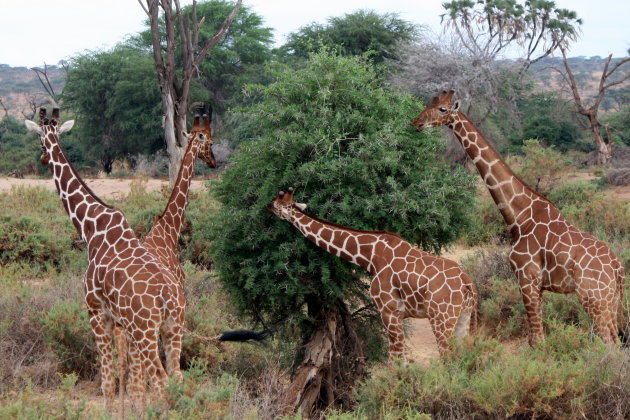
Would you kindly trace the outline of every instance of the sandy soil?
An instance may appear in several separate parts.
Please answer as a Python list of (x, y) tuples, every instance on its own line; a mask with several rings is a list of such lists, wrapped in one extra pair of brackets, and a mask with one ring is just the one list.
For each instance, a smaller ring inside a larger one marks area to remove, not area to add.
[[(83, 178), (88, 186), (100, 197), (107, 199), (119, 199), (128, 195), (130, 191), (130, 185), (134, 179), (100, 178)], [(54, 191), (55, 187), (54, 182), (50, 179), (20, 179), (16, 178), (0, 177), (0, 192), (5, 192), (10, 191), (13, 186), (39, 186)], [(164, 188), (168, 188), (168, 180), (164, 179), (148, 179), (145, 187), (147, 191), (158, 191)], [(200, 191), (205, 190), (204, 180), (197, 179), (192, 181), (191, 189)]]

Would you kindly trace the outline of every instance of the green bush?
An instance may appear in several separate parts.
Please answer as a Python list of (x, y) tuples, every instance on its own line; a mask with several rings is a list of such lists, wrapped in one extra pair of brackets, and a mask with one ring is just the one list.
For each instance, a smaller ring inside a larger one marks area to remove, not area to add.
[(62, 270), (74, 273), (83, 270), (86, 264), (85, 259), (81, 259), (80, 240), (79, 236), (69, 219), (58, 196), (53, 192), (42, 188), (14, 187), (7, 193), (0, 193), (0, 264), (37, 265), (46, 273), (48, 267), (52, 267), (58, 272)]
[(53, 349), (61, 362), (62, 371), (68, 373), (76, 372), (83, 378), (93, 378), (98, 369), (97, 353), (86, 309), (80, 307), (77, 301), (62, 300), (54, 303), (50, 310), (42, 315), (40, 319), (44, 342)]
[[(353, 418), (387, 419), (384, 414), (405, 410), (416, 415), (427, 413), (436, 418), (481, 418), (486, 419), (537, 418), (571, 419), (580, 418), (599, 419), (626, 418), (630, 413), (630, 356), (624, 352), (607, 348), (599, 340), (591, 341), (591, 335), (570, 326), (556, 326), (545, 341), (534, 348), (525, 347), (517, 354), (506, 353), (497, 341), (466, 340), (444, 360), (435, 362), (426, 368), (415, 364), (398, 364), (373, 371), (372, 377), (361, 386), (357, 394), (358, 405)], [(608, 398), (604, 407), (598, 406), (604, 398)]]

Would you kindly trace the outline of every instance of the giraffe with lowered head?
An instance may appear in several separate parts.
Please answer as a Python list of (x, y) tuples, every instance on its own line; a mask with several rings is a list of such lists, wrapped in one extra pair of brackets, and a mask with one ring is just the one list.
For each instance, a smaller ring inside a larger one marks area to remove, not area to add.
[(527, 313), (529, 329), (529, 343), (533, 345), (544, 338), (542, 319), (542, 292), (547, 291), (566, 294), (575, 293), (593, 321), (598, 334), (605, 343), (618, 343), (617, 311), (623, 296), (625, 274), (623, 265), (605, 243), (571, 225), (560, 213), (555, 205), (516, 176), (469, 118), (460, 110), (457, 102), (453, 100), (454, 90), (438, 95), (413, 122), (419, 131), (427, 127), (447, 126), (452, 130), (477, 168), (490, 193), (512, 234), (512, 248), (509, 259), (518, 281)]
[(408, 318), (428, 318), (437, 342), (440, 353), (444, 354), (449, 348), (448, 340), (453, 336), (461, 337), (476, 330), (476, 316), (477, 296), (475, 287), (470, 279), (455, 262), (424, 252), (395, 234), (385, 231), (364, 231), (338, 225), (311, 216), (304, 212), (306, 204), (293, 202), (293, 188), (286, 193), (281, 191), (269, 206), (269, 210), (281, 219), (289, 221), (309, 240), (328, 252), (365, 269), (373, 276), (370, 289), (370, 294), (380, 313), (389, 337), (389, 361), (404, 354), (403, 319)]
[[(42, 162), (50, 167), (57, 190), (68, 215), (83, 240), (87, 243), (88, 265), (83, 281), (84, 292), (90, 320), (101, 362), (101, 386), (107, 407), (111, 409), (116, 386), (112, 366), (112, 334), (114, 326), (121, 327), (132, 344), (130, 350), (131, 358), (138, 361), (137, 367), (143, 372), (132, 376), (138, 381), (142, 380), (143, 373), (155, 389), (159, 397), (163, 397), (166, 375), (161, 363), (158, 350), (158, 338), (161, 330), (167, 327), (172, 331), (171, 340), (181, 339), (183, 317), (184, 295), (181, 285), (172, 273), (167, 269), (140, 243), (121, 211), (104, 203), (88, 187), (68, 160), (59, 143), (59, 135), (71, 129), (74, 121), (68, 121), (59, 126), (59, 110), (55, 108), (50, 119), (46, 117), (46, 110), (42, 108), (39, 114), (39, 123), (25, 121), (27, 128), (39, 135), (42, 151)], [(140, 402), (144, 392), (144, 383), (131, 383), (134, 401)]]

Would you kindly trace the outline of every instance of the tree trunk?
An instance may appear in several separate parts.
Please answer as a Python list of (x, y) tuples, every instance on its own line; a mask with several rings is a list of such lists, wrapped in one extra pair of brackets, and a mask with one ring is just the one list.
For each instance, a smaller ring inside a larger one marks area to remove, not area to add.
[[(322, 411), (330, 407), (343, 406), (350, 406), (350, 393), (357, 382), (365, 376), (365, 358), (359, 341), (354, 329), (352, 317), (343, 301), (338, 300), (334, 309), (327, 309), (319, 304), (312, 334), (304, 347), (304, 358), (294, 375), (293, 380), (286, 391), (282, 402), (283, 414), (298, 412), (304, 417), (313, 418), (318, 418)], [(313, 310), (312, 306), (309, 311)]]
[(591, 113), (585, 116), (589, 117), (590, 128), (594, 135), (597, 147), (597, 165), (606, 165), (610, 163), (612, 159), (612, 145), (609, 138), (607, 144), (601, 134), (600, 128), (600, 124), (596, 116)]
[(175, 105), (170, 92), (163, 88), (162, 97), (164, 118), (163, 125), (166, 147), (169, 159), (169, 182), (172, 187), (176, 180), (183, 155), (187, 147), (188, 138), (182, 135), (181, 131), (187, 129), (186, 124), (186, 117), (185, 113), (177, 113)]

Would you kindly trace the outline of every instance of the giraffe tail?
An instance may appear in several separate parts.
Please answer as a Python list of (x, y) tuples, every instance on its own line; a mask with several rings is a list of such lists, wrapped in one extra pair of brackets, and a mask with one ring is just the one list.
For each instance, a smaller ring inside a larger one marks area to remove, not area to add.
[(618, 309), (618, 314), (619, 326), (618, 335), (623, 348), (628, 348), (630, 345), (629, 341), (630, 337), (630, 311), (626, 315), (626, 308), (624, 308), (625, 300), (624, 301), (625, 283), (625, 270), (622, 265), (617, 271), (617, 284), (619, 296)]
[(469, 286), (470, 296), (471, 294), (472, 315), (470, 321), (470, 328), (469, 326), (470, 335), (476, 334), (478, 329), (478, 296), (476, 288), (472, 282), (471, 282)]
[(263, 342), (270, 335), (272, 331), (268, 329), (260, 332), (257, 332), (249, 330), (242, 330), (226, 331), (219, 335), (210, 337), (201, 335), (194, 333), (185, 327), (182, 327), (185, 333), (204, 342), (217, 344), (224, 341), (247, 342)]

